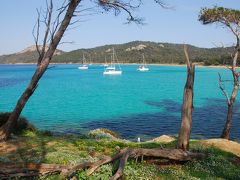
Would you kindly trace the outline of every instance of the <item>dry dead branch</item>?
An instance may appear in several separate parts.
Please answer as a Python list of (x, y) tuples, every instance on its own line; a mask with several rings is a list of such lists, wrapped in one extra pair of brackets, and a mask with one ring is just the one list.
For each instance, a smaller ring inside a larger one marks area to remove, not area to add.
[(116, 160), (120, 160), (119, 166), (117, 171), (111, 178), (111, 180), (115, 180), (121, 177), (123, 174), (126, 163), (129, 158), (135, 158), (140, 156), (156, 158), (157, 159), (164, 159), (182, 162), (191, 161), (191, 160), (204, 158), (206, 155), (202, 153), (195, 153), (187, 151), (184, 151), (180, 149), (165, 149), (157, 148), (153, 149), (135, 148), (127, 148), (122, 150), (118, 153), (112, 157), (106, 156), (99, 160), (95, 162), (86, 162), (73, 166), (68, 166), (53, 164), (36, 164), (32, 163), (24, 164), (0, 164), (0, 178), (22, 177), (26, 177), (46, 175), (57, 174), (61, 174), (66, 177), (70, 178), (79, 170), (88, 168), (87, 173), (89, 176), (93, 173), (101, 166), (112, 162)]

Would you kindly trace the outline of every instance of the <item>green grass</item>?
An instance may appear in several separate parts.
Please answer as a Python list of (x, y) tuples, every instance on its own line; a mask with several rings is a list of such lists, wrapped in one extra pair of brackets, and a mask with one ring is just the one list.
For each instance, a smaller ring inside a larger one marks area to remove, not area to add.
[[(112, 141), (105, 139), (96, 140), (89, 137), (65, 136), (67, 137), (55, 137), (48, 134), (36, 131), (25, 130), (21, 135), (17, 136), (15, 140), (11, 140), (9, 143), (13, 145), (18, 145), (17, 151), (13, 153), (7, 153), (0, 156), (0, 162), (27, 162), (52, 163), (68, 165), (72, 165), (88, 161), (96, 161), (99, 156), (106, 155), (113, 155), (120, 149), (128, 147), (157, 148), (159, 147), (168, 148), (174, 148), (177, 142), (167, 143), (157, 143), (153, 142), (149, 143), (135, 143), (126, 141)], [(240, 179), (240, 167), (229, 160), (237, 157), (232, 154), (213, 147), (205, 147), (196, 141), (192, 141), (190, 145), (191, 151), (202, 152), (206, 153), (208, 155), (205, 159), (197, 161), (188, 162), (184, 164), (176, 164), (172, 163), (163, 165), (160, 161), (157, 165), (145, 160), (136, 162), (134, 159), (129, 160), (124, 171), (124, 179), (134, 180), (135, 179), (205, 179)], [(91, 176), (87, 177), (85, 170), (82, 170), (77, 173), (78, 179), (102, 180), (109, 179), (116, 170), (118, 161), (113, 164), (108, 164), (101, 167)], [(38, 179), (60, 179), (60, 175), (56, 175), (50, 176), (35, 178)]]

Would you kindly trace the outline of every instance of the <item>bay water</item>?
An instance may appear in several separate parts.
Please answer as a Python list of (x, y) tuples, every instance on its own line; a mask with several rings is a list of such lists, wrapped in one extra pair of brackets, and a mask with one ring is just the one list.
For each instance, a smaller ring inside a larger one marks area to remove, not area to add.
[[(40, 81), (38, 87), (21, 114), (38, 128), (44, 130), (50, 130), (57, 134), (81, 134), (86, 132), (91, 129), (102, 128), (107, 128), (117, 132), (124, 138), (133, 140), (139, 137), (144, 139), (148, 139), (159, 136), (163, 134), (177, 135), (180, 127), (181, 119), (181, 107), (183, 96), (183, 91), (186, 79), (186, 67), (182, 66), (166, 66), (150, 65), (150, 72), (140, 72), (136, 70), (139, 65), (121, 65), (123, 74), (116, 76), (109, 76), (103, 75), (103, 67), (100, 65), (91, 65), (88, 70), (79, 70), (77, 64), (67, 65), (51, 65)], [(218, 73), (221, 73), (223, 80), (231, 80), (231, 73), (228, 69), (220, 68), (196, 67), (194, 94), (194, 106), (192, 136), (194, 138), (206, 138), (219, 137), (224, 126), (226, 116), (227, 106), (226, 99), (219, 88), (218, 81)], [(21, 94), (26, 87), (33, 74), (36, 67), (35, 65), (0, 65), (0, 112), (8, 112), (12, 110)], [(232, 139), (240, 139), (240, 122), (239, 95), (238, 95), (234, 111), (233, 125), (231, 135)], [(231, 94), (232, 81), (226, 81), (225, 86), (226, 90)]]

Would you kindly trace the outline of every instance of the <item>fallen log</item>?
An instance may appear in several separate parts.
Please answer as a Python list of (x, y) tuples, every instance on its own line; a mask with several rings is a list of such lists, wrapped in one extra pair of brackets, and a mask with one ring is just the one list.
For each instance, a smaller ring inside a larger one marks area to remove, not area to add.
[(124, 167), (128, 159), (129, 158), (133, 157), (135, 158), (141, 156), (159, 158), (171, 160), (184, 162), (185, 161), (190, 161), (196, 159), (201, 159), (207, 156), (205, 155), (207, 154), (199, 153), (195, 153), (187, 151), (184, 151), (180, 149), (163, 149), (157, 148), (153, 149), (135, 148), (128, 148), (130, 149), (125, 149), (121, 151), (116, 155), (112, 158), (105, 159), (105, 161), (96, 161), (98, 162), (92, 164), (94, 171), (92, 169), (91, 173), (87, 173), (89, 174), (93, 173), (96, 169), (102, 165), (109, 163), (117, 159), (120, 159), (119, 167), (116, 173), (112, 176), (111, 180), (114, 180), (120, 178), (123, 174)]
[(67, 178), (71, 177), (79, 170), (88, 168), (87, 173), (89, 176), (94, 172), (101, 166), (112, 162), (116, 160), (120, 159), (119, 167), (115, 174), (111, 178), (111, 180), (115, 180), (120, 178), (123, 174), (124, 168), (129, 157), (130, 158), (143, 157), (148, 157), (165, 159), (183, 162), (190, 161), (196, 159), (201, 159), (207, 156), (202, 153), (197, 153), (186, 151), (179, 149), (167, 149), (157, 148), (153, 149), (137, 148), (127, 148), (122, 150), (118, 153), (112, 157), (106, 156), (95, 162), (86, 162), (73, 166), (68, 166), (53, 164), (39, 164), (31, 163), (9, 164), (0, 164), (0, 178), (19, 177), (26, 177), (46, 175), (57, 174), (61, 174)]
[(62, 165), (54, 164), (49, 164), (31, 163), (27, 163), (11, 164), (8, 163), (4, 164), (0, 164), (0, 178), (19, 177), (29, 177), (45, 175), (54, 174), (58, 174), (62, 172), (63, 171), (69, 171), (69, 167), (70, 168), (72, 167)]

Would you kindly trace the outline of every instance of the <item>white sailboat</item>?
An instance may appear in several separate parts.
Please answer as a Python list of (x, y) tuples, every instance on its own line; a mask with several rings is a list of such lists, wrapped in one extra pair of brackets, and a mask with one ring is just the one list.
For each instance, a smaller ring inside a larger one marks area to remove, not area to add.
[[(122, 73), (122, 71), (120, 66), (117, 61), (117, 57), (115, 53), (114, 48), (112, 50), (112, 57), (111, 59), (112, 61), (110, 65), (106, 67), (103, 73), (105, 75), (121, 75)], [(117, 68), (115, 64), (115, 63), (115, 59), (117, 63)]]
[(82, 65), (77, 68), (80, 70), (87, 70), (88, 69), (88, 65), (86, 64), (86, 60), (84, 54), (83, 52), (83, 54)]
[(146, 71), (149, 71), (149, 69), (146, 65), (144, 54), (142, 54), (143, 60), (143, 64), (139, 66), (137, 70), (142, 72)]
[(104, 67), (108, 67), (109, 66), (106, 60), (106, 55), (105, 57), (105, 63), (103, 65)]

